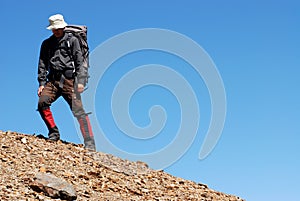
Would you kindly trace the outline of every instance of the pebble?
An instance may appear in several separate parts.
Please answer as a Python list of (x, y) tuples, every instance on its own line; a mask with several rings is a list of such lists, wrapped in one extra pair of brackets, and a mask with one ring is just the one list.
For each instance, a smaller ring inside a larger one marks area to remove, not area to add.
[(122, 159), (109, 154), (98, 152), (90, 152), (84, 149), (82, 145), (78, 145), (70, 143), (53, 143), (33, 135), (25, 134), (9, 131), (0, 131), (0, 200), (38, 201), (39, 200), (50, 201), (61, 200), (49, 197), (45, 193), (36, 191), (30, 187), (37, 173), (50, 173), (72, 185), (77, 194), (77, 200), (81, 201), (92, 200), (121, 200), (125, 201), (136, 200), (183, 200), (187, 201), (191, 200), (234, 201), (244, 201), (239, 197), (210, 189), (206, 184), (201, 184), (173, 176), (162, 171), (157, 171), (150, 168), (143, 162), (134, 162)]

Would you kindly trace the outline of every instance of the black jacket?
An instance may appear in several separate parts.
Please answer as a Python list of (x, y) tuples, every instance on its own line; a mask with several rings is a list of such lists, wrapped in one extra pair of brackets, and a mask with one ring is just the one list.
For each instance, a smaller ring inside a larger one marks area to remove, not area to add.
[[(88, 75), (87, 69), (83, 65), (83, 58), (79, 42), (77, 38), (73, 36), (70, 37), (67, 33), (62, 38), (58, 39), (53, 35), (47, 39), (43, 41), (40, 49), (40, 53), (38, 67), (38, 78), (39, 86), (44, 86), (47, 81), (47, 75), (52, 73), (59, 72), (63, 72), (69, 69), (74, 69), (75, 65), (75, 70), (77, 78), (78, 83), (85, 85), (85, 82)], [(68, 47), (67, 42), (67, 38), (70, 42), (70, 48)], [(73, 65), (73, 59), (74, 60), (74, 67)]]

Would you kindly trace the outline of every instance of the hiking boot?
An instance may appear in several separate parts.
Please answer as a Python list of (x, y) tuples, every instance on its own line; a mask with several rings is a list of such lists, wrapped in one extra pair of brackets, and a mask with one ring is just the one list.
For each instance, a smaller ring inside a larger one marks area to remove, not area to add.
[(49, 130), (48, 136), (49, 138), (47, 139), (54, 141), (58, 141), (60, 138), (60, 136), (58, 128), (56, 126), (52, 128)]
[(87, 138), (89, 139), (84, 139), (84, 147), (89, 150), (94, 151), (96, 151), (95, 142), (93, 138)]

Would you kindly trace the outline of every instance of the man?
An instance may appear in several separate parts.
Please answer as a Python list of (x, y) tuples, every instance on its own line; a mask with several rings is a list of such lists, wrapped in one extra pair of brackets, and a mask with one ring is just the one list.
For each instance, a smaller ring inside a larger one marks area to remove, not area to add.
[(73, 114), (78, 120), (84, 140), (85, 147), (88, 149), (95, 150), (95, 145), (94, 138), (89, 119), (83, 108), (80, 94), (84, 91), (87, 77), (87, 68), (83, 66), (83, 58), (79, 42), (77, 38), (64, 32), (64, 30), (67, 25), (62, 15), (58, 14), (49, 17), (49, 23), (48, 30), (52, 30), (53, 35), (44, 41), (41, 46), (38, 67), (38, 80), (39, 84), (38, 93), (39, 98), (38, 103), (38, 110), (49, 131), (48, 136), (50, 140), (57, 141), (60, 139), (60, 134), (58, 128), (55, 123), (50, 107), (52, 103), (62, 96), (69, 105)]

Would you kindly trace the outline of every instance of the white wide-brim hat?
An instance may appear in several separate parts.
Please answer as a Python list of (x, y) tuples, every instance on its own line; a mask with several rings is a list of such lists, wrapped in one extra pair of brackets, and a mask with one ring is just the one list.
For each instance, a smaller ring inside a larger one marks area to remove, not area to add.
[(64, 28), (68, 25), (67, 24), (64, 20), (63, 16), (60, 14), (55, 14), (57, 15), (50, 16), (49, 19), (49, 24), (47, 28), (48, 30), (57, 29)]

